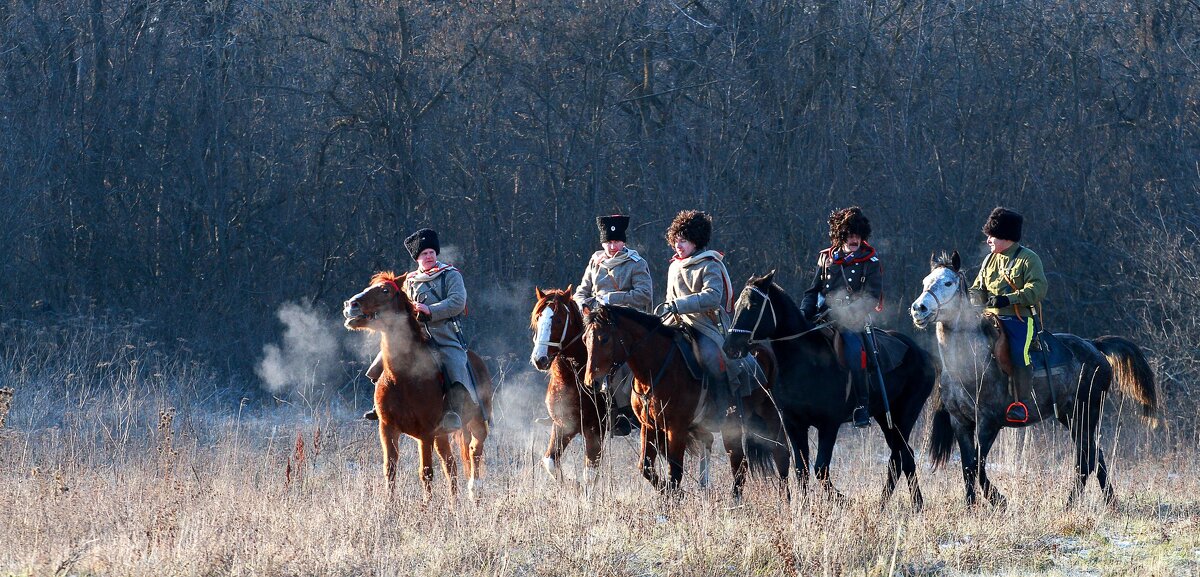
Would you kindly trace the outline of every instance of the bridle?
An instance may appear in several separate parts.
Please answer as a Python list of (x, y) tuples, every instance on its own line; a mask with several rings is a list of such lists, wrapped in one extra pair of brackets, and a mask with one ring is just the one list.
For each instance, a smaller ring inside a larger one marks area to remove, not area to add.
[[(583, 335), (583, 331), (570, 340), (565, 340), (570, 329), (572, 315), (569, 306), (564, 304), (563, 307), (566, 314), (566, 318), (560, 335), (557, 341), (549, 340), (535, 340), (534, 345), (544, 345), (548, 347), (557, 347), (560, 352), (553, 355), (556, 356), (569, 346), (580, 339)], [(554, 312), (557, 312), (555, 305), (558, 305), (556, 300), (554, 304), (547, 308)]]
[(750, 284), (746, 289), (762, 298), (764, 305), (760, 309), (754, 325), (750, 330), (735, 328), (730, 328), (729, 333), (739, 333), (748, 335), (748, 345), (785, 341), (796, 339), (829, 326), (830, 322), (822, 322), (813, 327), (795, 334), (782, 337), (754, 338), (769, 307), (772, 319), (772, 326), (778, 327), (778, 318), (773, 303), (767, 294), (756, 286)]
[[(966, 291), (965, 286), (965, 277), (962, 272), (946, 268), (955, 274), (958, 280), (956, 289), (952, 295), (944, 301), (939, 298), (935, 293), (931, 291), (932, 286), (928, 289), (926, 289), (919, 295), (917, 301), (921, 300), (923, 296), (927, 294), (934, 300), (937, 307), (934, 312), (931, 318), (926, 322), (930, 323), (939, 322), (939, 317), (943, 308), (964, 295)], [(957, 323), (961, 316), (963, 308), (958, 306), (954, 320)]]

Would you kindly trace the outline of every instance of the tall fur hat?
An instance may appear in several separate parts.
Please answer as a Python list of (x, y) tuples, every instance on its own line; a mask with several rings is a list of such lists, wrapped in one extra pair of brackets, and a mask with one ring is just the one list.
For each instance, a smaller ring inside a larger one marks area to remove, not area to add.
[(686, 210), (678, 213), (670, 225), (666, 233), (667, 244), (673, 244), (676, 239), (681, 237), (695, 244), (698, 251), (706, 247), (711, 239), (712, 229), (712, 217), (703, 211), (695, 210)]
[(1023, 221), (1023, 215), (1004, 207), (997, 207), (992, 210), (981, 231), (986, 235), (1015, 242), (1019, 242), (1021, 238)]
[(626, 233), (630, 220), (630, 216), (620, 215), (612, 215), (610, 216), (600, 216), (596, 218), (596, 223), (600, 233), (601, 242), (616, 241), (626, 242)]
[(857, 234), (863, 241), (867, 241), (872, 231), (870, 222), (859, 207), (854, 206), (832, 212), (828, 218), (830, 239), (832, 246), (839, 247), (843, 245), (850, 234)]
[(404, 241), (405, 246), (413, 260), (416, 261), (419, 254), (426, 249), (432, 248), (436, 253), (440, 253), (440, 246), (437, 234), (433, 229), (424, 228), (417, 231), (407, 237)]

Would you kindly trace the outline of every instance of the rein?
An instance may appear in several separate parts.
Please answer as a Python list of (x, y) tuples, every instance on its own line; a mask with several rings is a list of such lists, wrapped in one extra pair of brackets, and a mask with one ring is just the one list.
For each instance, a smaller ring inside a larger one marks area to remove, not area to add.
[(762, 298), (766, 306), (761, 307), (757, 318), (752, 329), (748, 330), (735, 328), (730, 329), (729, 333), (741, 333), (749, 335), (748, 344), (750, 345), (793, 340), (833, 325), (832, 321), (825, 321), (811, 328), (792, 335), (781, 337), (755, 338), (754, 336), (758, 331), (766, 310), (770, 308), (773, 326), (778, 326), (778, 318), (773, 304), (768, 295), (756, 286), (750, 285), (749, 289)]

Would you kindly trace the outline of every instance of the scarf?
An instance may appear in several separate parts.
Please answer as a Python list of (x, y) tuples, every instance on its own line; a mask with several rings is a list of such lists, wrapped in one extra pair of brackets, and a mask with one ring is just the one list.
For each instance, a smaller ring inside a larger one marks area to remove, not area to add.
[(602, 250), (597, 257), (593, 259), (593, 264), (598, 267), (602, 267), (610, 271), (622, 264), (629, 261), (639, 261), (643, 258), (634, 250), (626, 247), (609, 259)]
[(435, 279), (443, 273), (449, 270), (458, 270), (453, 266), (437, 261), (434, 267), (427, 271), (412, 271), (406, 275), (407, 279), (417, 283), (428, 282)]

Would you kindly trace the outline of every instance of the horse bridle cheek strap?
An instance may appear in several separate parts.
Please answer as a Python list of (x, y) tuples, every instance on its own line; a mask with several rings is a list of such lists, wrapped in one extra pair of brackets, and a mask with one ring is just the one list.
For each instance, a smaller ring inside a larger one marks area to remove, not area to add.
[(773, 326), (778, 326), (778, 319), (773, 304), (767, 295), (762, 291), (756, 287), (750, 285), (750, 290), (762, 297), (764, 305), (760, 309), (753, 327), (748, 331), (744, 329), (733, 328), (728, 332), (735, 333), (749, 333), (748, 344), (752, 345), (771, 341), (771, 338), (759, 339), (755, 338), (764, 316), (765, 312), (769, 308), (771, 312)]
[(564, 341), (570, 329), (571, 323), (571, 315), (569, 310), (566, 310), (566, 320), (558, 341), (536, 341), (534, 344), (558, 347), (560, 351), (581, 338), (583, 334), (583, 331), (573, 339), (569, 341)]

